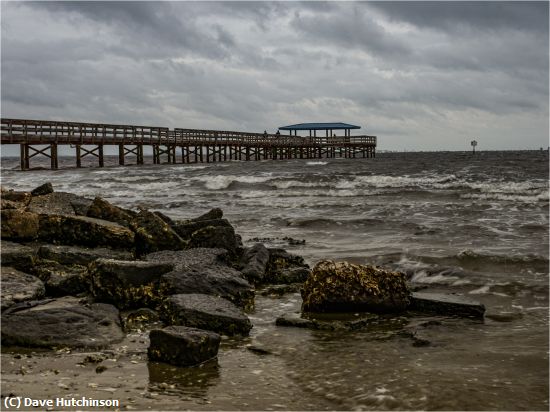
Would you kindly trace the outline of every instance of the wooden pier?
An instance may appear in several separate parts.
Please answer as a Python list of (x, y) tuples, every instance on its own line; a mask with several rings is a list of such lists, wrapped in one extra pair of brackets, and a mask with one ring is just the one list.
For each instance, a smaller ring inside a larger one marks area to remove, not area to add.
[(58, 169), (58, 146), (67, 146), (74, 150), (77, 167), (81, 167), (82, 158), (89, 156), (97, 158), (99, 168), (104, 166), (104, 146), (118, 146), (119, 165), (125, 165), (128, 157), (134, 158), (137, 165), (144, 164), (143, 148), (147, 146), (152, 147), (154, 164), (169, 163), (207, 163), (233, 160), (250, 161), (257, 160), (302, 159), (374, 157), (376, 149), (376, 136), (361, 135), (357, 136), (328, 136), (305, 136), (252, 133), (176, 128), (172, 130), (162, 127), (101, 124), (1, 118), (1, 144), (19, 144), (21, 170), (30, 169), (30, 159), (39, 155), (49, 157), (52, 169)]

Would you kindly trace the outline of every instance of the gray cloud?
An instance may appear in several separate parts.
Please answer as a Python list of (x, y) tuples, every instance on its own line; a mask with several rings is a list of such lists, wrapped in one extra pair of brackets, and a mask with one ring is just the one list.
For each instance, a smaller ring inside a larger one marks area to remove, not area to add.
[(383, 12), (393, 21), (406, 22), (424, 28), (435, 28), (443, 30), (469, 30), (485, 32), (489, 30), (511, 30), (534, 31), (548, 34), (548, 2), (535, 2), (523, 1), (509, 2), (473, 1), (433, 2), (419, 1), (419, 2), (389, 1), (387, 2), (371, 2), (367, 5)]
[[(496, 3), (246, 2), (44, 2), (36, 3), (2, 3), (2, 116), (47, 119), (260, 131), (291, 123), (313, 121), (343, 121), (368, 125), (365, 133), (380, 133), (381, 148), (453, 148), (465, 131), (484, 133), (494, 147), (545, 146), (548, 138), (548, 28), (546, 3)], [(40, 33), (28, 30), (28, 21), (42, 21)], [(516, 137), (527, 129), (531, 133), (519, 142)]]

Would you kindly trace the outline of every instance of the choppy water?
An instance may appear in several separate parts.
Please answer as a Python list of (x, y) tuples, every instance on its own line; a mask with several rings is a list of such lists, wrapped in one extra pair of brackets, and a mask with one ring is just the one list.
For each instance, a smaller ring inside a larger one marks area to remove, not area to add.
[[(348, 159), (298, 160), (204, 164), (31, 171), (17, 172), (17, 160), (2, 159), (2, 185), (27, 190), (50, 180), (56, 189), (91, 196), (100, 195), (121, 206), (132, 207), (142, 204), (179, 219), (195, 216), (212, 207), (221, 207), (246, 242), (255, 237), (276, 239), (273, 243), (284, 244), (283, 236), (307, 240), (305, 245), (284, 247), (304, 256), (312, 264), (322, 258), (346, 259), (361, 263), (378, 263), (407, 272), (416, 286), (424, 285), (434, 290), (467, 295), (485, 303), (488, 315), (484, 323), (444, 318), (441, 325), (423, 329), (421, 335), (433, 343), (428, 347), (413, 347), (410, 340), (392, 336), (392, 322), (358, 333), (328, 333), (274, 327), (273, 322), (278, 314), (299, 310), (300, 300), (298, 293), (279, 299), (259, 297), (252, 319), (255, 326), (250, 339), (276, 352), (266, 357), (251, 354), (238, 345), (226, 344), (220, 355), (218, 366), (204, 385), (189, 385), (169, 374), (180, 391), (159, 401), (162, 407), (181, 408), (190, 395), (212, 403), (193, 403), (193, 409), (404, 409), (548, 410), (548, 212), (548, 158), (546, 152), (482, 152), (475, 154), (454, 152), (450, 153), (380, 153), (376, 159)], [(149, 372), (150, 385), (168, 376), (154, 367)], [(395, 323), (414, 326), (416, 319), (402, 319)], [(72, 165), (75, 159), (63, 159), (61, 166)]]

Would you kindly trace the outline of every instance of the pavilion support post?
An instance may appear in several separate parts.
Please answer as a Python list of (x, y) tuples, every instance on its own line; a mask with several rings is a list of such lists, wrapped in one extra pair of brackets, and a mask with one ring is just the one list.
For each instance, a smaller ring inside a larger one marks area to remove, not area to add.
[(99, 167), (104, 167), (104, 151), (103, 144), (98, 144), (98, 151)]
[(203, 145), (199, 146), (199, 151), (200, 163), (203, 163), (204, 162), (203, 155), (203, 146), (201, 146)]
[(51, 165), (51, 169), (55, 169), (54, 170), (58, 168), (58, 155), (57, 157), (58, 152), (57, 147), (57, 143), (52, 143), (50, 146), (50, 155)]
[(250, 159), (250, 147), (248, 146), (246, 146), (246, 151), (245, 155), (246, 161), (249, 161)]
[(81, 148), (79, 144), (75, 145), (76, 165), (77, 168), (81, 168)]
[(189, 163), (190, 163), (190, 147), (188, 144), (186, 147), (186, 162)]
[(138, 165), (142, 165), (144, 163), (143, 154), (143, 145), (139, 144), (138, 146), (137, 144), (137, 163)]
[(227, 145), (224, 145), (223, 147), (224, 161), (227, 161), (227, 149), (228, 149)]
[(29, 153), (29, 145), (27, 144), (21, 144), (20, 147), (20, 162), (21, 170), (26, 170), (28, 169), (30, 164)]
[(125, 159), (124, 144), (119, 144), (119, 165), (123, 166), (125, 163)]

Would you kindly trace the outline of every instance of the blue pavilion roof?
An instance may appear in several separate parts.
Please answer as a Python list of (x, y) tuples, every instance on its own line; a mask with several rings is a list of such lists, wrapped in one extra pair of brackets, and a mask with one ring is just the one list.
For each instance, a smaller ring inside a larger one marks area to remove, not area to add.
[(303, 123), (292, 125), (287, 126), (279, 127), (279, 130), (327, 130), (350, 129), (360, 129), (360, 126), (353, 125), (339, 122), (333, 123)]

